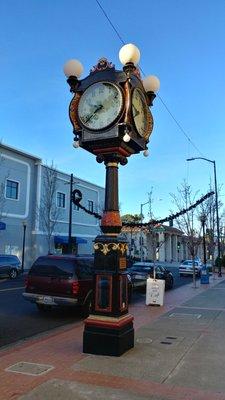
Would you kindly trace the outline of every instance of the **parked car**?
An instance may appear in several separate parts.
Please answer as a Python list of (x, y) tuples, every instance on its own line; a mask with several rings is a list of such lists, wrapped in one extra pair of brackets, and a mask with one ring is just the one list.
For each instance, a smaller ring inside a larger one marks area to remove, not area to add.
[[(23, 296), (26, 300), (30, 301), (36, 304), (39, 310), (48, 310), (56, 306), (80, 306), (84, 314), (88, 315), (90, 310), (92, 298), (93, 286), (94, 264), (94, 256), (59, 255), (40, 256), (34, 263), (29, 271), (25, 284), (26, 287)], [(131, 297), (132, 284), (131, 283), (130, 277), (128, 277), (128, 287), (129, 297)]]
[(148, 277), (165, 280), (165, 288), (168, 289), (172, 289), (174, 282), (173, 274), (167, 269), (164, 267), (156, 264), (155, 267), (155, 274), (154, 271), (154, 263), (150, 262), (135, 262), (132, 267), (128, 269), (128, 273), (130, 274), (134, 290), (136, 288), (145, 288), (146, 286), (146, 281)]
[(18, 257), (14, 255), (9, 255), (3, 254), (1, 255), (0, 256), (0, 276), (2, 277), (7, 276), (11, 279), (15, 279), (18, 275), (18, 274), (22, 272), (21, 262), (20, 261)]
[[(186, 260), (182, 262), (179, 267), (179, 274), (180, 276), (185, 275), (193, 275), (193, 260)], [(195, 272), (196, 276), (200, 276), (201, 274), (202, 264), (200, 260), (194, 260), (194, 264)]]

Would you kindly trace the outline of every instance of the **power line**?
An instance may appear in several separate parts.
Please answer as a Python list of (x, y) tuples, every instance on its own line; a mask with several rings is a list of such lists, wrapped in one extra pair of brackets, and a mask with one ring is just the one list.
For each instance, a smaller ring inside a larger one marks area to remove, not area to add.
[[(203, 156), (202, 152), (201, 152), (188, 135), (185, 131), (181, 124), (179, 123), (164, 101), (161, 96), (157, 95), (157, 96), (169, 114), (175, 123), (186, 138), (191, 145), (196, 149), (201, 156)], [(114, 31), (120, 40), (122, 44), (125, 44), (125, 42), (119, 32), (114, 25), (106, 12), (100, 3), (99, 0), (95, 0), (99, 7), (111, 26)], [(145, 74), (141, 67), (139, 67), (140, 70), (145, 77)]]
[(119, 33), (115, 26), (110, 19), (107, 14), (98, 0), (95, 0), (98, 5), (102, 11), (104, 15), (113, 29), (120, 40), (124, 45), (125, 43), (123, 39)]
[(169, 109), (168, 107), (163, 100), (160, 95), (157, 95), (157, 96), (160, 100), (166, 109), (168, 113), (169, 113), (171, 117), (177, 125), (186, 138), (193, 147), (203, 156), (203, 154), (201, 152), (190, 138), (185, 131), (181, 125), (177, 120)]

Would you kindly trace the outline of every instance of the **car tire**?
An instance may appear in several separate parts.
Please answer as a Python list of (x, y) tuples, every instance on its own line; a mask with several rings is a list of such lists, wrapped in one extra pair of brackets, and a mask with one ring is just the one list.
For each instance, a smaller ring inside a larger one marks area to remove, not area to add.
[(51, 310), (51, 306), (43, 304), (37, 303), (36, 304), (36, 305), (39, 311), (44, 312), (49, 311)]
[(14, 268), (10, 270), (9, 275), (10, 279), (15, 279), (18, 275), (18, 271)]

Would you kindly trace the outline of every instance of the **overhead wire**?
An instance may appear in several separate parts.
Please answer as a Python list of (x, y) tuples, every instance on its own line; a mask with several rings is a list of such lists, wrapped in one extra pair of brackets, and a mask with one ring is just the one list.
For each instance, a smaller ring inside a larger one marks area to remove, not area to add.
[(124, 40), (123, 39), (119, 33), (115, 26), (110, 19), (102, 6), (98, 0), (95, 0), (98, 5), (102, 11), (104, 15), (115, 32), (116, 34), (119, 38), (122, 43), (125, 44)]
[[(188, 135), (185, 131), (181, 124), (178, 121), (168, 107), (165, 102), (159, 94), (157, 96), (175, 123), (191, 145), (194, 147), (201, 156), (205, 156), (203, 154)], [(120, 34), (118, 30), (113, 23), (103, 7), (99, 1), (100, 0), (95, 0), (102, 12), (114, 31), (123, 45), (125, 44), (125, 42)], [(145, 76), (145, 74), (140, 66), (139, 67), (139, 68), (143, 75)]]

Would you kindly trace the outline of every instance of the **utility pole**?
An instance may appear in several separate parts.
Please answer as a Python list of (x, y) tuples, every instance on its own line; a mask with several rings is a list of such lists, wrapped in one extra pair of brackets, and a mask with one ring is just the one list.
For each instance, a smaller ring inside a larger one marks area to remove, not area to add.
[(26, 228), (27, 226), (26, 221), (23, 221), (23, 237), (22, 252), (22, 264), (21, 262), (22, 270), (22, 274), (24, 271), (24, 264), (25, 248), (25, 242), (26, 232)]
[(217, 228), (217, 240), (218, 258), (218, 276), (221, 277), (222, 277), (221, 268), (221, 255), (220, 236), (219, 215), (218, 202), (218, 196), (217, 183), (216, 168), (216, 164), (215, 160), (211, 160), (203, 157), (193, 157), (186, 160), (188, 161), (192, 161), (198, 159), (204, 160), (214, 165), (214, 177), (215, 195), (216, 214)]
[(141, 263), (143, 260), (143, 226), (142, 228), (143, 220), (143, 206), (149, 203), (149, 201), (148, 201), (144, 203), (141, 203), (141, 210), (140, 208), (141, 214), (141, 230), (140, 234), (141, 232), (140, 239), (140, 247), (141, 259)]
[(214, 173), (215, 191), (215, 195), (216, 211), (217, 229), (217, 240), (218, 258), (219, 262), (218, 263), (218, 276), (220, 277), (222, 276), (221, 269), (221, 255), (220, 238), (220, 232), (219, 219), (218, 202), (218, 197), (217, 184), (216, 167), (216, 163), (217, 162), (213, 161), (214, 169)]
[(207, 219), (205, 214), (203, 213), (200, 218), (201, 224), (202, 222), (203, 236), (203, 254), (204, 266), (206, 266), (206, 248), (205, 233), (205, 229), (206, 219)]
[(73, 205), (72, 200), (73, 182), (73, 174), (71, 174), (70, 177), (70, 186), (69, 209), (69, 219), (68, 236), (68, 252), (69, 254), (72, 253), (72, 203)]

